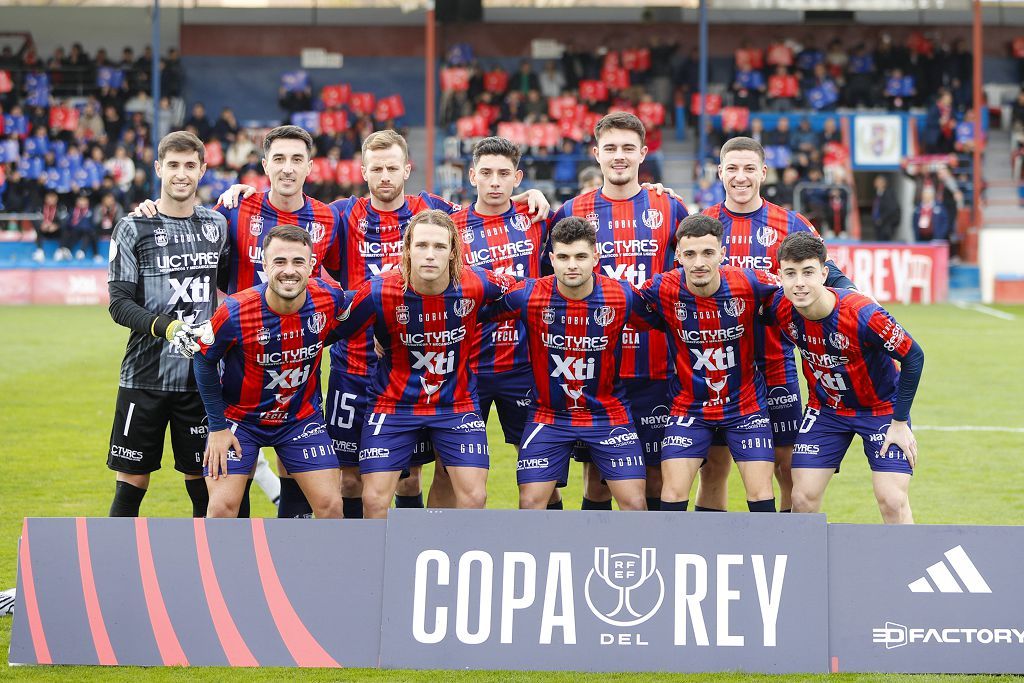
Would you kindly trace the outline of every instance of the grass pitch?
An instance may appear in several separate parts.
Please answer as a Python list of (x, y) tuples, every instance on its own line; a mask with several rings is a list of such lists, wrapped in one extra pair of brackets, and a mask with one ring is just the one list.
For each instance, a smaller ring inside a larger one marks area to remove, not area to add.
[[(3, 483), (0, 517), (0, 588), (14, 586), (18, 535), (25, 516), (106, 516), (113, 491), (113, 474), (104, 467), (119, 370), (127, 333), (100, 307), (0, 307), (0, 396), (4, 397), (0, 418), (0, 479)], [(1024, 307), (1003, 307), (1017, 318), (1006, 320), (948, 305), (889, 308), (926, 350), (925, 372), (912, 415), (921, 454), (910, 496), (917, 523), (1012, 525), (1024, 523), (1024, 476), (1020, 472), (1020, 458), (1024, 450), (1024, 417), (1018, 393), (1024, 382)], [(0, 677), (15, 680), (269, 680), (300, 677), (307, 680), (410, 681), (654, 681), (801, 680), (874, 681), (880, 676), (636, 675), (535, 674), (500, 672), (416, 672), (361, 670), (332, 671), (195, 669), (162, 669), (66, 667), (8, 669), (1, 667)], [(832, 522), (877, 523), (879, 519), (860, 442), (856, 439), (841, 471), (828, 490), (823, 510)], [(502, 442), (496, 418), (489, 425), (492, 447), (489, 507), (512, 508), (517, 504), (513, 448)], [(142, 508), (146, 516), (189, 516), (191, 509), (179, 475), (169, 466), (155, 474)], [(989, 677), (884, 676), (886, 681), (980, 681)], [(578, 467), (564, 494), (568, 508), (578, 508), (581, 488)], [(742, 488), (735, 471), (730, 484), (730, 510), (745, 510)], [(0, 664), (5, 666), (12, 619), (0, 619)], [(254, 487), (253, 516), (272, 516), (275, 510)]]

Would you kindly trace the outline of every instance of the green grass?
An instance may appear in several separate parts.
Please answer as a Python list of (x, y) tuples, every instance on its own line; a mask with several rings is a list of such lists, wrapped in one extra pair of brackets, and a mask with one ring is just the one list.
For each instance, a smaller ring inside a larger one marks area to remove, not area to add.
[[(113, 477), (105, 463), (120, 363), (127, 334), (99, 307), (0, 308), (0, 393), (3, 397), (0, 431), (5, 437), (0, 453), (0, 480), (4, 481), (0, 523), (0, 588), (15, 585), (17, 539), (25, 516), (105, 516), (113, 491)], [(1017, 320), (1005, 321), (973, 311), (944, 306), (891, 307), (893, 313), (921, 343), (927, 355), (925, 371), (912, 416), (916, 427), (978, 425), (1024, 428), (1019, 392), (1024, 383), (1024, 307), (1007, 307)], [(1024, 478), (1019, 473), (1019, 456), (1024, 450), (1024, 432), (943, 432), (918, 430), (920, 457), (910, 496), (918, 524), (1020, 524), (1024, 519)], [(317, 671), (300, 673), (279, 669), (253, 671), (64, 667), (3, 669), (0, 678), (43, 680), (274, 680), (298, 675), (308, 680), (472, 681), (581, 681), (632, 680), (724, 681), (736, 678), (733, 674), (686, 676), (480, 673), (474, 672)], [(859, 440), (855, 442), (841, 472), (828, 489), (824, 510), (832, 522), (875, 523), (879, 521)], [(517, 500), (513, 448), (502, 443), (495, 418), (488, 427), (494, 447), (489, 489), (489, 507), (514, 508)], [(142, 508), (147, 516), (188, 516), (191, 510), (179, 475), (169, 466), (156, 473)], [(742, 487), (734, 471), (730, 487), (730, 509), (745, 510)], [(566, 492), (567, 507), (578, 508), (581, 487), (578, 467)], [(0, 648), (5, 666), (12, 620), (0, 619)], [(266, 498), (254, 491), (253, 516), (272, 516), (273, 510)], [(966, 677), (887, 676), (885, 681), (959, 680)], [(752, 676), (744, 680), (825, 680), (814, 676)], [(829, 681), (878, 680), (878, 676), (828, 676)]]

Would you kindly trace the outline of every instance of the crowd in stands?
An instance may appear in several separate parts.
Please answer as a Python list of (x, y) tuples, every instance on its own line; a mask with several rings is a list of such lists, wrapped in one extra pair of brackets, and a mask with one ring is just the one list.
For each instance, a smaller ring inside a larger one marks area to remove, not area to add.
[[(649, 155), (641, 171), (642, 181), (663, 181), (663, 131), (681, 112), (693, 124), (702, 106), (710, 113), (707, 154), (696, 175), (695, 209), (723, 199), (712, 171), (725, 138), (744, 133), (762, 142), (769, 154), (768, 199), (787, 207), (796, 206), (829, 233), (843, 235), (850, 201), (846, 149), (835, 117), (813, 127), (806, 113), (829, 113), (841, 107), (927, 110), (920, 138), (927, 161), (906, 171), (917, 178), (921, 225), (941, 223), (932, 204), (954, 209), (964, 204), (965, 164), (975, 143), (970, 97), (970, 54), (961, 39), (948, 44), (915, 32), (903, 46), (882, 33), (876, 45), (846, 45), (837, 37), (820, 48), (816, 38), (742, 46), (734, 55), (731, 81), (713, 83), (702, 103), (697, 96), (697, 50), (655, 39), (646, 46), (587, 51), (569, 44), (562, 57), (540, 65), (525, 59), (513, 71), (480, 62), (466, 44), (453, 47), (441, 72), (440, 120), (457, 143), (444, 151), (464, 194), (464, 175), (458, 165), (474, 138), (496, 133), (521, 144), (528, 181), (560, 201), (579, 192), (582, 174), (593, 173), (590, 135), (597, 118), (613, 110), (633, 111), (647, 124)], [(159, 137), (174, 129), (190, 129), (206, 142), (208, 170), (199, 197), (207, 203), (237, 180), (265, 189), (259, 149), (265, 129), (242, 127), (229, 108), (213, 119), (201, 103), (186, 104), (182, 98), (186, 75), (174, 48), (159, 60), (161, 101), (155, 121), (150, 90), (154, 57), (148, 48), (138, 55), (126, 47), (116, 59), (102, 49), (91, 55), (78, 44), (43, 58), (28, 41), (18, 52), (7, 45), (0, 50), (0, 214), (35, 216), (39, 246), (48, 239), (59, 243), (57, 258), (87, 257), (118, 215), (153, 195), (153, 126)], [(305, 72), (284, 73), (278, 98), (283, 120), (310, 128), (316, 139), (314, 169), (307, 182), (307, 193), (326, 201), (366, 190), (359, 172), (359, 143), (373, 129), (400, 128), (405, 111), (401, 96), (354, 92), (347, 84), (333, 84), (314, 91)], [(1024, 144), (1024, 98), (1014, 110), (1014, 123)], [(758, 112), (776, 112), (767, 128)], [(455, 187), (450, 198), (465, 199)], [(934, 227), (920, 235), (943, 234)]]

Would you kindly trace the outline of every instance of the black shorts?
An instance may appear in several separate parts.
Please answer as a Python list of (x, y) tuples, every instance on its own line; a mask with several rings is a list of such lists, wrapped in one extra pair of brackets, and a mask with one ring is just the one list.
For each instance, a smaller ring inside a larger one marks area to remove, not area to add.
[(171, 441), (176, 470), (189, 475), (203, 475), (202, 462), (208, 430), (206, 412), (199, 393), (121, 388), (118, 392), (107, 463), (109, 469), (128, 474), (147, 474), (160, 469), (167, 426), (171, 428)]

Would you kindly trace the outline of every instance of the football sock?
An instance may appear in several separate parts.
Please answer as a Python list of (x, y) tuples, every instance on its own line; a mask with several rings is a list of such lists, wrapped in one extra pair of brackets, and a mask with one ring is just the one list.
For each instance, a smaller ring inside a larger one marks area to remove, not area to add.
[(747, 501), (748, 508), (750, 512), (776, 512), (775, 498), (756, 501)]
[(612, 510), (612, 502), (610, 499), (606, 501), (595, 501), (584, 497), (582, 500), (581, 510)]
[(125, 481), (116, 481), (114, 497), (109, 512), (109, 517), (138, 517), (142, 500), (146, 493), (146, 489), (138, 488)]
[(660, 508), (661, 511), (686, 511), (688, 507), (688, 500), (673, 502), (659, 500)]
[(561, 499), (556, 502), (550, 503), (546, 506), (548, 510), (563, 510), (564, 508), (563, 502)]
[[(658, 497), (647, 497), (646, 499), (648, 511), (659, 511), (663, 510), (662, 505), (662, 500)], [(683, 510), (687, 509), (684, 506)]]
[(784, 509), (779, 511), (781, 513), (790, 513), (793, 511), (790, 509)]
[(726, 510), (705, 507), (697, 505), (694, 509), (694, 511), (705, 512), (726, 512)]
[(205, 480), (201, 478), (199, 479), (188, 479), (184, 480), (185, 487), (192, 504), (192, 514), (194, 518), (206, 517), (207, 508), (209, 501), (209, 495)]
[(422, 492), (414, 496), (396, 495), (395, 498), (395, 507), (398, 508), (421, 509), (424, 507), (423, 500)]
[(254, 479), (257, 484), (264, 492), (273, 504), (277, 505), (280, 497), (281, 489), (280, 481), (277, 475), (270, 467), (261, 450), (258, 457), (255, 472)]
[(346, 519), (363, 519), (363, 505), (361, 497), (345, 498), (343, 496), (343, 517)]
[(247, 479), (245, 488), (239, 507), (237, 518), (242, 519), (250, 517), (250, 490), (254, 479)]
[(312, 517), (312, 509), (301, 490), (297, 482), (291, 478), (281, 478), (281, 494), (278, 506), (278, 518), (303, 518)]

